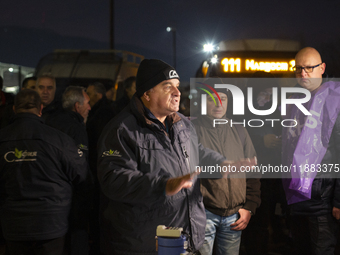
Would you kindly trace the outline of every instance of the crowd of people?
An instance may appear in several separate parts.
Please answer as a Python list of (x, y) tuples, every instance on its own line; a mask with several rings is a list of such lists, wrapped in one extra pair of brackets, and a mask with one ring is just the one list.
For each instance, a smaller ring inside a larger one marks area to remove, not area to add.
[[(338, 163), (340, 148), (340, 122), (338, 100), (333, 96), (340, 92), (339, 84), (322, 79), (326, 66), (316, 49), (308, 47), (297, 52), (295, 69), (297, 85), (310, 91), (312, 99), (305, 105), (308, 110), (318, 113), (313, 118), (319, 117), (319, 128), (308, 131), (308, 118), (301, 115), (296, 106), (291, 105), (283, 118), (297, 120), (302, 130), (274, 128), (268, 125), (256, 130), (237, 125), (212, 125), (213, 119), (228, 119), (232, 94), (226, 89), (216, 89), (216, 94), (207, 100), (207, 114), (192, 120), (180, 113), (180, 76), (172, 66), (160, 60), (144, 58), (138, 69), (137, 75), (124, 80), (124, 95), (114, 102), (107, 97), (108, 89), (99, 82), (90, 83), (86, 88), (70, 84), (62, 94), (61, 101), (56, 98), (57, 80), (50, 74), (26, 78), (19, 93), (14, 98), (0, 91), (0, 206), (1, 247), (6, 247), (0, 254), (11, 255), (97, 255), (157, 254), (155, 237), (157, 226), (181, 227), (186, 234), (188, 254), (216, 255), (235, 254), (268, 254), (269, 228), (275, 237), (287, 245), (287, 254), (332, 254), (336, 252), (340, 214), (340, 180), (328, 173), (318, 173), (313, 176), (290, 176), (283, 179), (264, 179), (258, 174), (224, 171), (211, 178), (199, 172), (195, 166), (218, 166), (224, 169), (251, 167), (257, 164), (310, 164), (331, 166)], [(272, 83), (256, 91), (256, 109), (268, 109), (271, 105)], [(275, 215), (277, 203), (285, 213), (287, 233), (283, 233), (280, 220)], [(270, 118), (282, 118), (277, 110)], [(312, 134), (314, 139), (306, 139)]]

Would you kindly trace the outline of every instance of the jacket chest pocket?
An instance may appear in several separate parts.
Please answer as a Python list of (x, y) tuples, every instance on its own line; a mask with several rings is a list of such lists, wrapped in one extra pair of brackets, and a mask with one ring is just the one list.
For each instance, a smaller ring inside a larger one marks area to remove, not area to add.
[(166, 173), (169, 166), (168, 158), (170, 155), (169, 150), (165, 147), (156, 139), (145, 140), (137, 143), (137, 154), (139, 158), (136, 162), (139, 162), (139, 170), (144, 173), (153, 173), (157, 175), (164, 174)]

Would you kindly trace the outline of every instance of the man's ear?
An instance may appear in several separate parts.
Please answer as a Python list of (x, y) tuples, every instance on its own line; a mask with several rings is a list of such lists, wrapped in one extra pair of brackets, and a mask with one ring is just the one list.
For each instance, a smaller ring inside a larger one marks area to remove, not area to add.
[(150, 95), (149, 97), (150, 91), (146, 91), (146, 93), (145, 91), (142, 97), (147, 101), (150, 101)]
[(76, 102), (74, 105), (74, 111), (78, 113), (79, 103), (80, 102)]
[(326, 66), (326, 64), (324, 63), (321, 64), (322, 74), (324, 74)]

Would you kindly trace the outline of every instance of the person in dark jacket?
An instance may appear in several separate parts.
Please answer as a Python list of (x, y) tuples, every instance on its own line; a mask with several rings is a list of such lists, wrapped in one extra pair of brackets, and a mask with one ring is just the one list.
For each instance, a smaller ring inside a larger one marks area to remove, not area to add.
[(155, 236), (157, 225), (165, 225), (171, 227), (181, 227), (190, 235), (189, 246), (191, 250), (198, 250), (204, 241), (205, 215), (199, 181), (195, 175), (197, 166), (203, 165), (240, 166), (244, 164), (250, 165), (255, 163), (244, 160), (237, 162), (226, 161), (225, 157), (199, 144), (195, 130), (191, 122), (178, 111), (180, 102), (179, 77), (175, 69), (161, 60), (145, 59), (141, 62), (137, 73), (136, 86), (137, 90), (129, 105), (111, 121), (106, 126), (99, 140), (98, 161), (98, 178), (103, 192), (109, 201), (102, 213), (105, 225), (101, 230), (106, 238), (104, 245), (104, 254), (156, 255)]
[[(281, 179), (275, 178), (275, 174), (281, 173), (275, 173), (271, 176), (262, 175), (261, 182), (261, 205), (245, 230), (242, 237), (248, 255), (267, 254), (271, 243), (277, 244), (286, 242), (288, 238), (283, 230), (282, 215), (286, 216), (286, 210), (287, 206)], [(260, 127), (247, 127), (250, 136), (257, 154), (258, 165), (270, 166), (275, 167), (279, 167), (281, 163), (281, 154), (282, 146), (281, 137), (282, 129), (281, 125), (273, 125), (265, 119), (274, 119), (281, 120), (281, 115), (280, 110), (276, 109), (272, 114), (261, 116), (253, 114), (250, 111), (246, 116), (247, 119), (258, 119), (263, 121), (264, 125)], [(251, 76), (255, 79), (250, 79), (247, 84), (247, 87), (252, 87), (254, 91), (254, 108), (258, 110), (269, 110), (273, 104), (273, 87), (280, 87), (273, 74), (262, 71), (257, 71)], [(281, 207), (281, 211), (277, 209)], [(259, 231), (262, 235), (258, 235)]]
[(63, 254), (64, 237), (68, 229), (69, 223), (68, 219), (72, 201), (72, 197), (76, 194), (86, 200), (89, 192), (89, 174), (84, 157), (82, 157), (72, 138), (61, 132), (44, 124), (44, 120), (40, 117), (42, 113), (42, 104), (38, 93), (32, 90), (22, 90), (16, 95), (14, 109), (16, 116), (14, 123), (0, 130), (0, 189), (0, 217), (3, 233), (7, 243), (9, 254), (30, 254), (59, 255)]
[[(10, 103), (6, 105), (6, 109), (5, 107), (4, 112), (2, 119), (0, 116), (0, 128), (2, 128), (6, 126), (11, 123), (12, 119), (13, 120), (15, 116), (14, 110), (13, 112), (14, 99), (13, 102)], [(36, 90), (36, 82), (37, 78), (34, 76), (30, 76), (32, 77), (28, 77), (23, 80), (21, 89), (31, 89)], [(0, 106), (1, 108), (1, 103)], [(0, 115), (1, 117), (1, 112)]]
[[(89, 104), (90, 99), (86, 93), (84, 87), (76, 86), (67, 87), (62, 96), (62, 105), (64, 110), (56, 116), (50, 116), (45, 123), (59, 130), (73, 138), (77, 146), (81, 151), (86, 159), (88, 160), (88, 139), (85, 125), (89, 112), (91, 108)], [(74, 198), (72, 205), (70, 219), (70, 227), (66, 239), (66, 246), (70, 255), (75, 254), (73, 255), (80, 254), (85, 255), (89, 253), (88, 238), (89, 216), (92, 205), (91, 200), (92, 197), (88, 197), (86, 204), (82, 205), (78, 203), (77, 197)]]
[[(290, 223), (294, 247), (293, 254), (334, 254), (337, 237), (337, 222), (340, 218), (340, 183), (338, 178), (331, 174), (331, 168), (335, 168), (339, 163), (340, 153), (340, 125), (339, 106), (334, 105), (339, 101), (332, 90), (337, 90), (339, 86), (332, 87), (332, 82), (322, 83), (322, 75), (324, 74), (326, 65), (322, 61), (319, 53), (315, 48), (308, 47), (299, 51), (295, 58), (296, 64), (294, 68), (298, 84), (311, 92), (311, 98), (306, 106), (313, 115), (299, 118), (303, 115), (292, 106), (287, 112), (288, 118), (295, 119), (298, 123), (297, 127), (305, 126), (303, 129), (294, 128), (284, 129), (282, 134), (283, 148), (282, 160), (284, 164), (298, 163), (297, 167), (306, 166), (308, 178), (295, 176), (293, 174), (299, 174), (301, 171), (292, 171), (292, 179), (283, 180), (286, 196), (292, 218)], [(325, 167), (327, 172), (321, 171), (308, 173), (308, 169), (317, 168), (319, 164), (324, 171)], [(313, 119), (317, 124), (313, 126), (309, 125)], [(322, 129), (325, 125), (328, 129)], [(317, 104), (316, 108), (312, 107)]]
[(124, 80), (123, 86), (124, 88), (124, 95), (119, 99), (114, 102), (113, 107), (115, 114), (116, 115), (124, 109), (129, 103), (136, 91), (136, 77), (134, 76), (132, 76)]
[(43, 105), (42, 117), (45, 121), (49, 116), (53, 116), (55, 115), (61, 111), (61, 104), (55, 99), (56, 87), (56, 81), (54, 77), (49, 73), (45, 73), (38, 77), (37, 76), (37, 81), (36, 90), (39, 94)]
[(114, 116), (114, 112), (110, 101), (106, 98), (105, 93), (106, 93), (104, 85), (98, 82), (88, 85), (86, 92), (90, 99), (89, 103), (91, 107), (91, 110), (89, 114), (87, 123), (86, 123), (89, 141), (89, 154), (90, 152), (89, 159), (90, 167), (94, 174), (96, 174), (97, 164), (97, 143), (100, 135), (105, 126)]
[[(112, 102), (106, 98), (106, 92), (105, 87), (101, 82), (96, 82), (89, 85), (86, 91), (90, 99), (91, 110), (89, 114), (87, 123), (86, 123), (89, 142), (89, 160), (90, 168), (93, 174), (93, 176), (97, 176), (97, 163), (98, 151), (97, 146), (98, 140), (102, 131), (107, 123), (114, 117), (114, 111), (112, 107)], [(93, 210), (90, 222), (90, 235), (91, 243), (90, 254), (95, 255), (99, 254), (100, 250), (99, 210), (100, 206), (100, 189), (97, 177), (95, 180), (95, 186), (94, 193)]]
[(84, 154), (86, 159), (88, 159), (88, 138), (85, 124), (87, 120), (89, 112), (91, 109), (89, 102), (90, 101), (89, 97), (85, 91), (85, 88), (77, 86), (68, 86), (62, 96), (62, 106), (64, 110), (55, 116), (51, 116), (45, 123), (67, 134), (74, 139), (78, 147)]

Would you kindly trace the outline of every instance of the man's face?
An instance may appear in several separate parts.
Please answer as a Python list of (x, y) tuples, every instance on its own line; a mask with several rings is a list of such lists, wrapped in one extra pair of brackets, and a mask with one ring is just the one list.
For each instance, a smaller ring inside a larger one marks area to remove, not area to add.
[(148, 94), (150, 98), (150, 109), (153, 114), (157, 117), (165, 117), (172, 113), (179, 111), (180, 97), (181, 93), (178, 89), (180, 83), (178, 79), (170, 79), (162, 82), (155, 86)]
[(36, 90), (36, 81), (34, 80), (28, 80), (27, 84), (26, 89), (29, 89)]
[(312, 91), (316, 89), (321, 85), (322, 81), (322, 75), (325, 71), (325, 65), (322, 61), (319, 54), (317, 52), (311, 51), (304, 51), (306, 52), (298, 53), (295, 60), (296, 62), (296, 67), (311, 67), (319, 64), (322, 63), (322, 64), (314, 68), (312, 72), (308, 73), (307, 73), (303, 68), (301, 73), (296, 73), (296, 77), (298, 82), (302, 87), (307, 89), (310, 91)]
[(95, 90), (94, 86), (91, 85), (87, 88), (86, 92), (89, 97), (90, 101), (89, 103), (92, 108), (102, 97), (101, 94), (97, 93)]
[(136, 82), (133, 82), (132, 86), (128, 89), (126, 89), (127, 95), (131, 100), (132, 96), (136, 93)]
[(45, 107), (49, 105), (54, 99), (56, 90), (56, 86), (54, 82), (51, 78), (43, 77), (45, 78), (40, 78), (37, 85), (37, 91), (41, 97), (42, 103), (44, 106)]
[(90, 97), (83, 91), (84, 100), (82, 104), (78, 103), (76, 111), (84, 118), (84, 123), (86, 123), (89, 112), (91, 109), (89, 102), (90, 102)]
[(106, 98), (112, 101), (114, 101), (116, 97), (116, 92), (117, 92), (115, 88), (114, 87), (110, 88), (110, 89), (106, 91)]
[[(216, 95), (214, 95), (215, 103), (214, 101), (209, 95), (207, 98), (207, 112), (208, 116), (212, 117), (215, 119), (220, 119), (225, 115), (227, 110), (227, 106), (228, 100), (227, 95), (221, 92), (218, 92), (219, 97), (220, 96), (222, 102), (222, 106)], [(216, 101), (216, 106), (215, 104)]]

